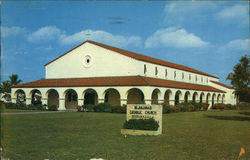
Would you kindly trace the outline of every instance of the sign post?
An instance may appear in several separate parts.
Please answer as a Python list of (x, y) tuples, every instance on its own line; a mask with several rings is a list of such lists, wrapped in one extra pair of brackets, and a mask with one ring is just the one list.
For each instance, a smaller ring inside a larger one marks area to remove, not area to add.
[(157, 105), (139, 104), (128, 104), (127, 107), (127, 121), (131, 119), (148, 119), (152, 118), (156, 120), (158, 122), (159, 126), (158, 130), (154, 132), (153, 136), (154, 135), (158, 135), (162, 134), (162, 105)]

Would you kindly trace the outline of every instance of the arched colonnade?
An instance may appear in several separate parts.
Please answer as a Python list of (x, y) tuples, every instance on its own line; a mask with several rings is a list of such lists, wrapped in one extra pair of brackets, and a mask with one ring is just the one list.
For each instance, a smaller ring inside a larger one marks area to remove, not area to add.
[(71, 109), (75, 109), (78, 105), (91, 104), (95, 105), (99, 103), (106, 102), (116, 106), (120, 106), (124, 104), (138, 104), (142, 103), (149, 104), (160, 104), (164, 103), (166, 104), (175, 105), (179, 103), (188, 102), (207, 103), (211, 106), (216, 103), (225, 103), (225, 94), (216, 92), (200, 91), (180, 89), (168, 88), (162, 88), (139, 86), (135, 87), (131, 86), (132, 87), (95, 87), (87, 88), (83, 87), (63, 88), (12, 88), (12, 103), (40, 104), (52, 106), (50, 105), (56, 105), (59, 110)]

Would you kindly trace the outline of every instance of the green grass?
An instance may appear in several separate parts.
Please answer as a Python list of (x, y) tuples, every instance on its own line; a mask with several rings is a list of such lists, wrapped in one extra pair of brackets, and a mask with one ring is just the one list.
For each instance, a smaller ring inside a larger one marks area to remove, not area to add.
[(180, 113), (163, 115), (163, 134), (159, 136), (127, 136), (126, 138), (119, 133), (126, 118), (125, 114), (69, 112), (65, 113), (30, 115), (2, 115), (3, 121), (4, 119), (2, 144), (4, 148), (4, 158), (23, 160), (46, 159), (78, 159), (103, 158), (109, 160), (137, 160), (196, 159), (216, 159), (220, 160), (225, 159), (236, 159), (242, 146), (246, 152), (241, 159), (250, 159), (250, 120), (249, 111), (206, 111), (198, 112)]
[(12, 112), (10, 113), (17, 112), (43, 112), (47, 110), (28, 110), (14, 109), (4, 109), (3, 113), (8, 113)]

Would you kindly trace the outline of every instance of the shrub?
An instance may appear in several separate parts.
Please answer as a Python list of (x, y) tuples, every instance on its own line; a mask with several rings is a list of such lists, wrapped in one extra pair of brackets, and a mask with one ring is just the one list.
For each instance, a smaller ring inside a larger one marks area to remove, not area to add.
[(16, 104), (14, 103), (5, 103), (6, 109), (18, 109)]
[(15, 104), (17, 105), (17, 109), (21, 109), (24, 110), (28, 109), (25, 103), (17, 103), (19, 104)]
[(56, 105), (50, 105), (52, 106), (48, 106), (48, 110), (51, 111), (58, 111), (58, 109)]
[(243, 110), (250, 110), (250, 103), (242, 102), (238, 104), (237, 107), (238, 109)]
[(126, 113), (127, 107), (128, 106), (125, 105), (121, 106), (111, 106), (110, 108), (110, 112), (113, 113)]
[(186, 107), (186, 111), (191, 112), (195, 111), (198, 107), (194, 107), (196, 106), (198, 106), (193, 104), (189, 103), (185, 105)]
[(83, 110), (83, 106), (77, 106), (76, 108), (78, 112), (84, 111)]
[(215, 103), (212, 107), (212, 109), (218, 109), (223, 110), (224, 108), (224, 104), (220, 103), (216, 104)]
[(111, 109), (111, 113), (121, 113), (121, 106), (111, 106), (110, 111)]
[(163, 111), (164, 115), (165, 113), (169, 113), (176, 112), (176, 107), (168, 104), (162, 104)]
[(202, 111), (203, 110), (207, 110), (209, 105), (208, 103), (202, 103), (201, 106)]
[(230, 104), (224, 104), (224, 109), (227, 110), (232, 110), (233, 108), (234, 107)]
[(91, 112), (95, 111), (94, 110), (94, 108), (95, 106), (91, 104), (87, 104), (89, 105), (85, 105), (86, 111)]
[(94, 107), (94, 111), (99, 112), (110, 112), (111, 105), (108, 103), (99, 103), (98, 105)]
[(27, 109), (30, 110), (46, 110), (46, 108), (45, 108), (40, 104), (35, 105), (29, 104), (31, 105), (27, 105)]
[(130, 120), (125, 122), (123, 126), (124, 129), (128, 129), (141, 130), (148, 130), (157, 131), (159, 127), (159, 125), (157, 121), (152, 118), (150, 119), (130, 119)]
[(123, 106), (121, 108), (121, 113), (125, 113), (126, 115), (127, 111), (127, 105), (123, 104)]

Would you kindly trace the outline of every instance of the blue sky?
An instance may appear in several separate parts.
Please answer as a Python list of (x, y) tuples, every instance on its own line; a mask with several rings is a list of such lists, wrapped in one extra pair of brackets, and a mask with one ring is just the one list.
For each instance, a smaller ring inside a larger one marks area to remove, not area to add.
[[(26, 1), (19, 2), (15, 1), (3, 1), (1, 5), (1, 38), (2, 48), (1, 63), (2, 80), (6, 80), (10, 74), (18, 74), (24, 82), (40, 79), (45, 77), (45, 70), (43, 65), (69, 50), (87, 39), (93, 40), (99, 42), (164, 60), (171, 62), (188, 66), (196, 69), (219, 77), (221, 82), (228, 84), (231, 82), (225, 80), (227, 75), (243, 55), (250, 53), (249, 26), (249, 9), (247, 1), (210, 1), (203, 2), (199, 1), (189, 2), (167, 1), (159, 1), (155, 2), (151, 1), (132, 2), (96, 1)], [(88, 32), (90, 36), (85, 36)]]

